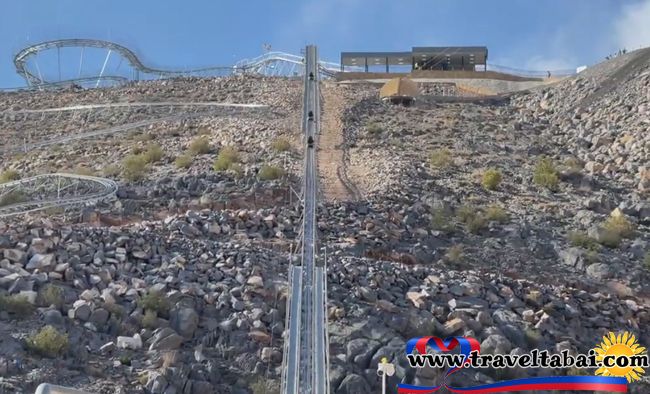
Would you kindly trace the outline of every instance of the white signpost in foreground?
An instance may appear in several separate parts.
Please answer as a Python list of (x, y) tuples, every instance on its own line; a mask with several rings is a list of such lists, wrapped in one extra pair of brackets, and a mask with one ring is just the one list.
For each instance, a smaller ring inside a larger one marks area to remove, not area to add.
[(382, 358), (381, 362), (378, 365), (377, 374), (382, 377), (382, 394), (386, 394), (386, 376), (393, 376), (395, 371), (393, 364), (389, 363), (387, 358)]

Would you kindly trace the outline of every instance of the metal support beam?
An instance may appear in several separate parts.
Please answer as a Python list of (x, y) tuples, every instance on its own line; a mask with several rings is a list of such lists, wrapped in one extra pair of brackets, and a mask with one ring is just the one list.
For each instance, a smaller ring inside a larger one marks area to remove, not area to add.
[[(103, 75), (107, 64), (109, 59), (112, 52), (112, 50), (109, 50), (105, 59), (105, 61), (101, 70), (99, 77), (101, 78)], [(101, 81), (99, 78), (95, 87), (98, 87)]]
[(81, 52), (79, 68), (78, 78), (81, 78), (82, 72), (83, 59), (84, 55), (84, 51), (85, 47), (82, 46), (81, 48)]

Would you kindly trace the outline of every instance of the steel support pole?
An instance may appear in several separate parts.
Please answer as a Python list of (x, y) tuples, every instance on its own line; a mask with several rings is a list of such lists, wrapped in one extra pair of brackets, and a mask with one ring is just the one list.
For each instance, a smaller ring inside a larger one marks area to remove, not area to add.
[(82, 72), (83, 59), (84, 55), (84, 51), (85, 47), (82, 46), (81, 51), (80, 62), (79, 69), (78, 78), (81, 78)]
[(44, 83), (42, 74), (40, 68), (38, 64), (37, 57), (37, 53), (34, 58), (35, 64), (37, 68), (37, 70), (39, 74), (39, 77), (42, 85)]
[[(108, 61), (112, 52), (112, 50), (109, 50), (104, 63), (101, 71), (99, 77), (101, 78), (103, 75)], [(100, 83), (101, 79), (98, 79), (95, 87), (98, 87)]]
[(59, 82), (62, 80), (61, 75), (61, 70), (60, 53), (60, 48), (61, 47), (57, 46), (57, 54), (58, 68)]

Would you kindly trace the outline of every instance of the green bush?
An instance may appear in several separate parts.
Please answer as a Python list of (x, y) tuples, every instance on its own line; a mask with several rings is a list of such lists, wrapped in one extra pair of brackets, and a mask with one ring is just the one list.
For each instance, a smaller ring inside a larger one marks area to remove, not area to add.
[(482, 185), (488, 190), (496, 190), (498, 187), (502, 179), (501, 173), (496, 169), (489, 169), (483, 174), (482, 181)]
[(168, 315), (169, 311), (169, 303), (165, 295), (160, 293), (156, 291), (150, 291), (141, 298), (139, 304), (145, 311), (154, 311), (157, 315), (162, 317)]
[(466, 223), (471, 220), (476, 216), (476, 210), (473, 206), (465, 204), (464, 204), (459, 207), (458, 207), (456, 211), (456, 215), (459, 220), (464, 223)]
[(9, 314), (18, 319), (23, 319), (30, 315), (33, 311), (33, 307), (25, 296), (17, 295), (18, 294), (9, 296), (0, 295), (0, 312), (3, 311)]
[(141, 134), (135, 134), (133, 137), (134, 140), (138, 142), (141, 142), (148, 141), (152, 140), (154, 136), (151, 134), (147, 133), (143, 133)]
[(382, 132), (383, 132), (383, 128), (381, 125), (374, 123), (367, 125), (366, 129), (369, 134), (378, 134)]
[(458, 220), (466, 224), (468, 231), (475, 234), (480, 232), (485, 226), (485, 217), (477, 213), (476, 209), (473, 206), (464, 204), (457, 209), (456, 213)]
[(557, 191), (559, 188), (559, 183), (558, 172), (554, 163), (550, 158), (541, 158), (538, 162), (534, 171), (533, 180), (534, 183), (551, 191)]
[(145, 158), (141, 155), (132, 155), (127, 157), (123, 160), (124, 176), (126, 180), (132, 181), (136, 181), (141, 179), (147, 168), (147, 162)]
[(214, 162), (213, 165), (213, 169), (218, 172), (228, 170), (233, 163), (227, 161), (226, 159), (217, 157)]
[(243, 175), (244, 171), (243, 167), (240, 164), (236, 163), (232, 163), (234, 164), (231, 164), (228, 170), (233, 172), (237, 178), (239, 178)]
[(578, 231), (568, 231), (568, 240), (571, 245), (582, 248), (587, 250), (591, 250), (596, 251), (600, 249), (598, 242), (594, 239), (588, 236), (586, 233)]
[(622, 237), (620, 233), (615, 230), (610, 229), (606, 228), (602, 228), (601, 230), (599, 242), (604, 246), (611, 248), (618, 248), (622, 241)]
[(498, 206), (495, 205), (488, 207), (485, 213), (485, 219), (488, 221), (496, 221), (502, 223), (507, 222), (509, 218), (508, 213), (502, 208)]
[(272, 144), (272, 149), (277, 152), (281, 152), (288, 151), (291, 147), (290, 141), (285, 138), (277, 138)]
[(158, 316), (156, 311), (155, 310), (147, 309), (141, 319), (141, 326), (144, 328), (152, 329), (152, 330), (157, 328), (158, 326)]
[(449, 149), (443, 148), (445, 149), (439, 149), (435, 151), (430, 154), (430, 162), (433, 167), (438, 168), (446, 168), (452, 164), (452, 155)]
[(279, 385), (274, 382), (263, 380), (261, 377), (258, 381), (251, 383), (250, 387), (252, 394), (280, 394), (280, 389)]
[(207, 138), (202, 137), (196, 139), (189, 144), (188, 151), (194, 155), (205, 154), (210, 153), (211, 149), (209, 141)]
[(192, 156), (186, 155), (182, 155), (184, 156), (179, 156), (175, 161), (174, 163), (175, 167), (180, 168), (188, 168), (192, 166), (193, 160)]
[(37, 332), (29, 335), (26, 339), (27, 347), (32, 351), (47, 357), (54, 358), (62, 356), (67, 353), (69, 345), (68, 334), (58, 332), (54, 327), (48, 325), (42, 328)]
[(131, 366), (132, 360), (130, 356), (126, 355), (121, 355), (118, 359), (121, 365), (130, 366)]
[(214, 163), (214, 171), (224, 171), (230, 169), (231, 166), (239, 161), (239, 156), (236, 148), (232, 147), (227, 147), (222, 149)]
[(163, 158), (164, 154), (164, 153), (160, 145), (156, 144), (151, 144), (153, 145), (149, 145), (143, 154), (144, 160), (148, 163), (154, 163), (159, 161)]
[(449, 261), (454, 262), (456, 263), (460, 261), (463, 255), (463, 251), (461, 246), (459, 245), (454, 245), (447, 250), (446, 257), (447, 257)]
[(239, 154), (236, 148), (234, 147), (225, 147), (220, 152), (218, 157), (222, 157), (226, 159), (228, 161), (232, 163), (240, 162), (239, 161)]
[(10, 193), (4, 195), (4, 196), (0, 197), (0, 207), (5, 206), (16, 204), (28, 201), (28, 200), (24, 195), (19, 192), (10, 192)]
[(279, 167), (269, 166), (263, 166), (260, 170), (258, 175), (261, 180), (273, 180), (278, 179), (282, 177), (284, 173), (283, 169)]
[(608, 219), (604, 224), (604, 228), (615, 233), (622, 238), (626, 238), (630, 237), (633, 231), (633, 226), (625, 217), (621, 216), (613, 216)]
[(20, 179), (20, 177), (19, 173), (15, 170), (7, 170), (0, 174), (0, 184), (9, 182), (14, 181)]
[(478, 234), (479, 232), (485, 228), (485, 218), (481, 215), (476, 215), (471, 219), (466, 222), (467, 227), (468, 231), (474, 234)]
[(529, 328), (525, 330), (524, 334), (524, 338), (529, 348), (535, 348), (541, 343), (544, 341), (544, 337), (537, 331), (531, 328)]
[(49, 307), (53, 305), (57, 308), (61, 308), (64, 304), (64, 294), (63, 290), (59, 287), (54, 285), (47, 285), (38, 295), (37, 301), (40, 306), (45, 307)]
[(435, 209), (431, 211), (431, 215), (430, 225), (431, 229), (442, 232), (448, 234), (453, 232), (453, 227), (451, 224), (451, 219), (449, 215), (442, 209)]

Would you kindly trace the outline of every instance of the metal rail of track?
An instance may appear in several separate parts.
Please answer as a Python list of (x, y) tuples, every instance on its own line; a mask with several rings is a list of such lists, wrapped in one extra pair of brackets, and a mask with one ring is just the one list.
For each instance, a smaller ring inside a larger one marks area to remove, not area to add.
[[(295, 281), (292, 286), (288, 341), (285, 371), (282, 390), (284, 394), (325, 394), (328, 389), (328, 342), (325, 312), (326, 294), (324, 267), (316, 267), (317, 242), (316, 213), (318, 198), (318, 181), (316, 161), (316, 144), (319, 131), (320, 111), (319, 70), (317, 48), (313, 46), (307, 46), (304, 78), (302, 127), (305, 144), (303, 199), (302, 252), (301, 267), (292, 267), (292, 275)], [(311, 148), (308, 144), (309, 138), (315, 141)], [(299, 287), (296, 278), (300, 277), (302, 282)]]
[[(317, 259), (318, 248), (317, 219), (318, 190), (317, 153), (318, 138), (320, 134), (321, 96), (319, 83), (321, 76), (321, 64), (318, 60), (318, 52), (316, 46), (308, 46), (307, 51), (307, 58), (311, 58), (307, 71), (314, 74), (314, 81), (306, 80), (310, 85), (309, 99), (310, 109), (313, 113), (313, 122), (308, 121), (307, 137), (311, 136), (314, 141), (314, 148), (308, 148), (305, 176), (305, 219), (304, 224), (305, 238), (305, 245), (311, 245), (303, 255), (303, 266), (310, 267), (311, 282), (310, 287), (312, 302), (308, 307), (310, 311), (309, 319), (305, 321), (305, 325), (312, 325), (308, 329), (311, 333), (312, 338), (311, 351), (311, 377), (309, 382), (310, 390), (305, 387), (305, 392), (311, 392), (315, 394), (324, 394), (328, 393), (329, 374), (328, 353), (329, 346), (325, 313), (327, 295), (325, 285), (325, 259)], [(317, 260), (323, 262), (323, 264), (317, 264)]]
[(53, 48), (72, 47), (90, 47), (106, 49), (117, 52), (125, 58), (133, 68), (143, 73), (154, 74), (162, 76), (179, 76), (193, 73), (222, 70), (231, 71), (232, 67), (219, 66), (202, 68), (182, 71), (176, 70), (166, 70), (158, 69), (144, 65), (135, 53), (129, 49), (121, 45), (106, 41), (90, 39), (63, 39), (45, 42), (30, 46), (17, 53), (13, 59), (16, 72), (25, 78), (30, 85), (35, 84), (50, 83), (31, 73), (26, 68), (26, 62), (29, 57), (39, 52)]
[[(302, 308), (304, 312), (301, 327), (301, 346), (300, 361), (301, 369), (299, 377), (299, 393), (304, 394), (312, 393), (313, 387), (314, 340), (313, 319), (313, 283), (315, 252), (315, 212), (316, 192), (315, 159), (314, 148), (305, 147), (303, 210), (303, 235), (302, 256), (303, 278), (302, 298), (303, 302)], [(315, 125), (317, 121), (316, 100), (314, 96), (316, 81), (311, 81), (305, 74), (305, 101), (303, 109), (303, 138), (315, 138)], [(305, 68), (306, 74), (314, 71), (316, 67), (315, 61), (316, 57), (312, 46), (308, 46), (306, 52), (306, 64)], [(313, 113), (313, 120), (309, 120), (308, 113)]]
[(180, 114), (172, 115), (155, 119), (141, 121), (100, 130), (91, 131), (68, 135), (43, 141), (6, 148), (0, 151), (0, 155), (22, 152), (47, 146), (55, 145), (76, 140), (118, 133), (163, 122), (170, 122), (202, 117), (224, 115), (231, 115), (248, 114), (260, 112), (256, 110), (267, 110), (269, 106), (249, 107), (240, 107), (242, 106), (231, 107), (223, 105), (217, 108), (223, 109), (191, 114)]
[(287, 329), (288, 338), (285, 341), (285, 362), (283, 366), (283, 374), (282, 385), (283, 393), (290, 393), (294, 394), (298, 392), (300, 357), (301, 330), (302, 300), (302, 289), (303, 283), (302, 267), (298, 266), (291, 266), (290, 292), (290, 306), (288, 310), (289, 318)]
[[(245, 59), (236, 63), (235, 67), (255, 71), (259, 70), (265, 65), (275, 61), (280, 61), (305, 66), (305, 57), (282, 52), (269, 52), (251, 59)], [(332, 76), (341, 71), (341, 64), (332, 62), (328, 62), (317, 60), (318, 66), (318, 71), (327, 76)], [(346, 66), (346, 72), (361, 72), (365, 71), (365, 68), (356, 66)]]
[(116, 194), (118, 187), (113, 180), (97, 177), (63, 173), (54, 173), (35, 176), (6, 183), (0, 185), (0, 218), (9, 217), (38, 211), (54, 207), (93, 204), (112, 197)]
[[(120, 54), (136, 71), (146, 74), (156, 75), (160, 78), (165, 77), (175, 77), (217, 71), (228, 74), (239, 73), (257, 73), (265, 75), (278, 75), (285, 64), (299, 66), (299, 70), (295, 71), (293, 67), (289, 70), (289, 75), (295, 74), (303, 74), (304, 57), (281, 52), (268, 52), (261, 56), (251, 59), (246, 59), (238, 62), (234, 66), (217, 66), (200, 68), (189, 70), (164, 70), (145, 65), (138, 57), (136, 53), (122, 45), (102, 40), (88, 39), (60, 39), (36, 44), (23, 49), (16, 54), (13, 60), (16, 72), (24, 78), (29, 86), (21, 89), (47, 88), (63, 86), (73, 83), (81, 83), (105, 80), (121, 83), (125, 83), (129, 79), (119, 76), (109, 76), (101, 75), (96, 77), (82, 78), (54, 82), (43, 79), (42, 75), (36, 75), (28, 70), (26, 66), (27, 60), (42, 51), (54, 48), (73, 47), (86, 47), (108, 49), (109, 53), (114, 51)], [(331, 76), (342, 68), (340, 64), (329, 62), (319, 62), (319, 69)], [(363, 71), (363, 67), (348, 67), (347, 71)]]
[(315, 267), (314, 272), (314, 288), (313, 292), (314, 296), (313, 305), (314, 310), (313, 321), (314, 342), (313, 363), (313, 394), (329, 394), (329, 371), (328, 367), (329, 363), (329, 343), (326, 314), (326, 301), (327, 297), (325, 267)]
[(219, 102), (121, 102), (115, 103), (92, 104), (40, 109), (12, 110), (0, 111), (0, 114), (41, 113), (54, 112), (62, 112), (80, 110), (91, 109), (143, 107), (141, 106), (150, 107), (167, 106), (172, 107), (176, 106), (183, 107), (220, 107), (243, 108), (259, 108), (266, 109), (270, 107), (268, 105), (254, 104), (219, 103)]

